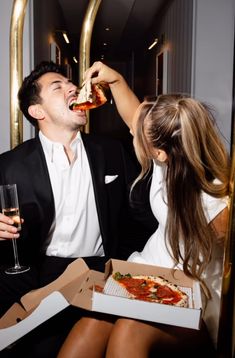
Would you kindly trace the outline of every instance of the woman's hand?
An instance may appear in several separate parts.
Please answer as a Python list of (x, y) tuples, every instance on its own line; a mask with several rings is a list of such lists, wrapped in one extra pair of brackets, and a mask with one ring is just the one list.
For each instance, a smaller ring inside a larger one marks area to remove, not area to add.
[(84, 81), (91, 79), (93, 84), (104, 82), (108, 83), (114, 100), (118, 111), (121, 117), (130, 129), (132, 127), (132, 120), (135, 113), (140, 103), (138, 99), (134, 93), (130, 88), (125, 80), (122, 75), (115, 70), (111, 68), (99, 61), (97, 61), (85, 72)]
[(98, 62), (94, 62), (92, 66), (85, 71), (84, 78), (84, 82), (90, 79), (91, 79), (93, 84), (96, 84), (101, 82), (105, 82), (111, 85), (120, 80), (122, 80), (122, 77), (118, 72), (111, 68), (106, 65), (100, 61), (96, 61)]

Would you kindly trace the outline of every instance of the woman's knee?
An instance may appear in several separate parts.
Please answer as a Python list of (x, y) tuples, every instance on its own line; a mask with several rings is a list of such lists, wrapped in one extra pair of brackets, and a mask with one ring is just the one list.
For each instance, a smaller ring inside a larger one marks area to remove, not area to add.
[(111, 336), (110, 336), (107, 349), (107, 357), (117, 358), (118, 357), (131, 357), (133, 356), (142, 358), (147, 357), (150, 350), (151, 344), (150, 340), (148, 338), (148, 332), (149, 327), (142, 324), (141, 322), (129, 319), (119, 319), (115, 324), (112, 330)]
[(82, 358), (83, 357), (87, 358), (88, 357), (92, 358), (103, 357), (106, 347), (109, 336), (112, 329), (112, 323), (108, 321), (98, 319), (89, 317), (83, 317), (74, 325), (61, 348), (59, 353), (58, 358), (63, 358), (67, 357), (72, 358), (78, 357)]
[(133, 339), (133, 335), (138, 329), (139, 322), (131, 319), (120, 318), (122, 319), (118, 319), (115, 324), (112, 331), (112, 336), (116, 336), (117, 339), (119, 337), (122, 342), (122, 338), (125, 337), (125, 340), (128, 340), (129, 337), (132, 337)]

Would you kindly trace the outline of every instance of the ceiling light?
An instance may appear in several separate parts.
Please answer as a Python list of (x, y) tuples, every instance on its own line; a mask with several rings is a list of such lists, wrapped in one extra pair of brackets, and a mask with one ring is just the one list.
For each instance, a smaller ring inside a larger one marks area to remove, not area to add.
[(67, 31), (58, 29), (56, 31), (55, 29), (55, 34), (62, 34), (66, 43), (69, 44), (70, 42), (69, 38), (68, 37)]
[(158, 42), (158, 38), (155, 38), (153, 42), (148, 48), (148, 50), (151, 50)]
[(62, 31), (62, 33), (66, 43), (70, 43), (67, 33), (64, 31)]
[(74, 55), (73, 60), (76, 64), (77, 62), (78, 64), (78, 62), (75, 56)]
[(110, 31), (110, 29), (111, 28), (107, 27), (106, 26), (105, 31)]

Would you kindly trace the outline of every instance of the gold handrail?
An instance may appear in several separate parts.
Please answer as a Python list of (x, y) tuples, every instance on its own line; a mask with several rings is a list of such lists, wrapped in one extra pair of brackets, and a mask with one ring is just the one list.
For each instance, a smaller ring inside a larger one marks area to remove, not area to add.
[[(101, 2), (101, 0), (90, 0), (83, 22), (80, 40), (79, 59), (79, 77), (80, 85), (81, 85), (85, 71), (90, 65), (90, 48), (92, 32), (97, 12)], [(89, 111), (87, 111), (87, 123), (85, 127), (85, 133), (89, 133), (90, 128), (89, 123)]]
[[(17, 97), (18, 90), (22, 82), (23, 64), (22, 66), (23, 50), (23, 28), (26, 8), (28, 0), (14, 0), (11, 17), (10, 40), (10, 125), (11, 149), (23, 141), (23, 133), (22, 114), (19, 109)], [(227, 243), (227, 250), (226, 248), (223, 282), (221, 311), (218, 353), (226, 351), (225, 343), (227, 343), (235, 345), (235, 323), (233, 318), (235, 314), (234, 301), (228, 303), (228, 297), (234, 299), (234, 285), (231, 278), (235, 278), (234, 266), (235, 266), (234, 258), (235, 240), (235, 135), (233, 141), (232, 169), (231, 174), (231, 193), (230, 214)], [(85, 70), (90, 66), (90, 47), (92, 31), (96, 16), (101, 0), (90, 0), (83, 23), (80, 41), (79, 70), (79, 77), (81, 83)], [(84, 130), (89, 133), (89, 116), (88, 123)], [(230, 337), (226, 337), (229, 331)], [(230, 352), (233, 347), (229, 347)]]
[(23, 29), (25, 14), (26, 6), (28, 0), (14, 0), (11, 17), (10, 36), (10, 144), (12, 149), (23, 141), (23, 115), (19, 109), (17, 95), (20, 86), (22, 82), (23, 64), (22, 66), (23, 50)]

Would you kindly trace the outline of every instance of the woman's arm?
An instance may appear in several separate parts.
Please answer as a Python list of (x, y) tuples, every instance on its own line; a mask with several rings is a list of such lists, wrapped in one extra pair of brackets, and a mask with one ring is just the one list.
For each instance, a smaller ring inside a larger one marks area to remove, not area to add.
[(94, 64), (85, 72), (84, 81), (88, 80), (88, 79), (92, 78), (92, 83), (108, 82), (108, 83), (118, 111), (120, 115), (125, 122), (129, 128), (131, 128), (132, 120), (136, 110), (140, 103), (136, 96), (130, 88), (125, 80), (121, 74), (101, 62), (94, 62)]
[(218, 241), (223, 242), (225, 238), (228, 226), (228, 207), (227, 207), (221, 211), (210, 223), (210, 226), (215, 233), (218, 240)]

